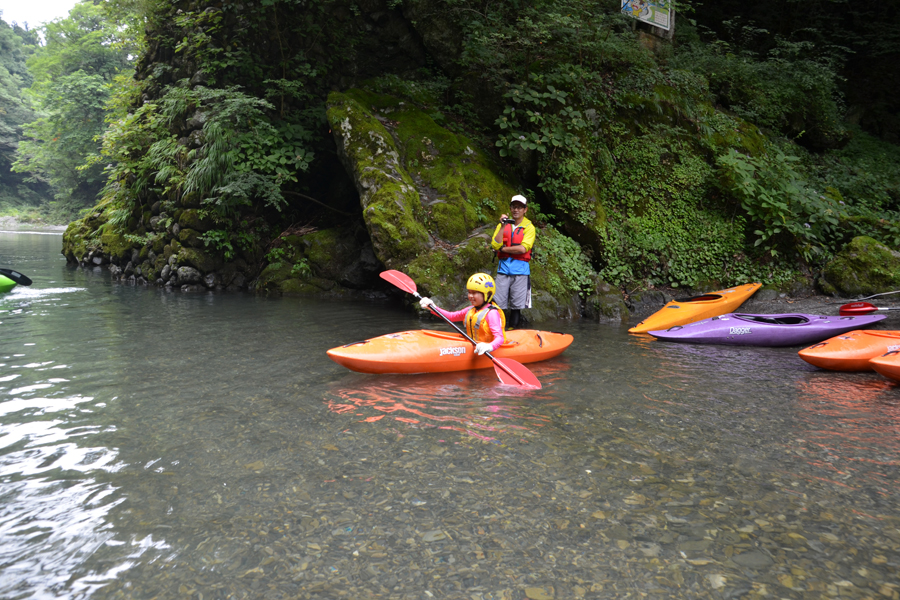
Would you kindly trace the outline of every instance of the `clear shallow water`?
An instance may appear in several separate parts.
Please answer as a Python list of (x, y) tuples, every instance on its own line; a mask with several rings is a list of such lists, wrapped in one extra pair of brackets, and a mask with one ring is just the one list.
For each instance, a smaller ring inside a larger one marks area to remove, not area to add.
[(29, 275), (35, 283), (0, 298), (0, 598), (477, 598), (776, 597), (891, 597), (900, 592), (900, 388), (876, 375), (819, 372), (798, 359), (795, 350), (676, 346), (625, 333), (627, 328), (586, 322), (547, 322), (541, 327), (573, 333), (577, 342), (557, 360), (530, 365), (545, 389), (529, 393), (499, 386), (492, 371), (442, 375), (374, 376), (352, 373), (326, 359), (327, 347), (424, 324), (392, 303), (257, 298), (240, 294), (185, 294), (111, 284), (105, 272), (69, 270), (59, 252), (61, 235), (0, 233), (0, 263)]

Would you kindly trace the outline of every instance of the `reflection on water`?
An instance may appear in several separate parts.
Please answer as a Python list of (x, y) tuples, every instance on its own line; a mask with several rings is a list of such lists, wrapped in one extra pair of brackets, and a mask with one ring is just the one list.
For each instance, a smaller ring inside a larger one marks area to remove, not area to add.
[(831, 482), (851, 488), (865, 488), (885, 496), (896, 494), (898, 477), (900, 473), (900, 397), (897, 384), (873, 373), (850, 374), (817, 372), (798, 382), (798, 404), (804, 410), (801, 414), (806, 430), (802, 435), (803, 451), (809, 459), (809, 465), (825, 472)]
[(326, 358), (327, 347), (424, 325), (394, 302), (268, 299), (239, 294), (185, 294), (111, 284), (105, 271), (67, 270), (59, 253), (59, 236), (0, 233), (0, 256), (36, 282), (0, 297), (0, 598), (441, 598), (486, 600), (536, 598), (895, 598), (900, 560), (900, 425), (900, 387), (873, 374), (826, 374), (799, 360), (795, 350), (679, 345), (627, 334), (626, 328), (579, 321), (545, 325), (575, 335), (575, 344), (556, 360), (527, 365), (545, 386), (537, 392), (500, 385), (492, 370), (434, 375), (375, 376), (349, 372)]
[[(486, 369), (475, 372), (396, 376), (350, 376), (354, 381), (349, 384), (335, 384), (326, 396), (326, 405), (329, 410), (339, 414), (356, 417), (363, 422), (376, 422), (388, 417), (384, 425), (402, 423), (411, 427), (451, 430), (485, 441), (496, 441), (505, 435), (535, 435), (549, 420), (548, 414), (558, 405), (548, 387), (541, 390), (522, 390), (499, 384), (492, 370)], [(563, 362), (548, 369), (534, 370), (544, 386), (550, 386), (560, 378), (565, 370)]]

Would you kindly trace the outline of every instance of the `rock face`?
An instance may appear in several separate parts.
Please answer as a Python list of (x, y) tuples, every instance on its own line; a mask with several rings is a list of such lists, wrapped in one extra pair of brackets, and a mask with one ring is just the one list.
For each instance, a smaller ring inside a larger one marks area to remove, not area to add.
[[(436, 123), (431, 111), (407, 98), (356, 89), (329, 95), (327, 114), (342, 163), (355, 182), (374, 257), (387, 268), (403, 270), (415, 280), (422, 294), (435, 297), (439, 304), (455, 306), (465, 302), (465, 281), (473, 272), (491, 272), (495, 265), (489, 239), (501, 213), (506, 210), (510, 197), (519, 192), (477, 143)], [(532, 263), (535, 307), (526, 316), (532, 320), (557, 317), (572, 318), (581, 315), (580, 284), (572, 273), (593, 272), (573, 241), (538, 220), (537, 257)], [(332, 271), (328, 277), (333, 281), (336, 273)]]
[(825, 293), (852, 296), (867, 295), (900, 289), (900, 253), (893, 250), (869, 237), (862, 236), (854, 238), (826, 267), (820, 285)]
[(620, 322), (628, 320), (630, 313), (621, 292), (604, 281), (598, 279), (595, 284), (593, 293), (585, 301), (585, 317), (599, 321), (611, 321)]
[[(145, 236), (127, 235), (124, 230), (108, 222), (104, 213), (95, 213), (81, 220), (71, 222), (63, 236), (63, 253), (69, 263), (85, 267), (108, 266), (113, 279), (136, 284), (153, 284), (190, 291), (246, 289), (252, 269), (243, 257), (233, 257), (231, 261), (224, 261), (220, 254), (209, 251), (199, 239), (200, 233), (193, 229), (181, 229), (178, 223), (166, 216), (149, 218), (156, 220), (156, 230)], [(186, 222), (203, 227), (209, 226), (195, 211), (179, 210), (178, 214), (188, 213)], [(192, 231), (190, 236), (179, 235)]]

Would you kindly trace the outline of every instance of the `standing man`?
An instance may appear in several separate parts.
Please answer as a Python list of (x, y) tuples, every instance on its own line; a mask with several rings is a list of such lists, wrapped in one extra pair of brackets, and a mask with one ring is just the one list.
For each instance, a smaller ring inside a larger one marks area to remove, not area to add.
[(509, 328), (517, 328), (525, 321), (521, 316), (521, 309), (531, 307), (530, 262), (536, 235), (535, 227), (525, 216), (527, 209), (527, 199), (521, 195), (514, 195), (510, 202), (510, 215), (503, 214), (493, 236), (491, 245), (499, 258), (498, 274), (496, 279), (497, 289), (494, 300), (500, 308), (507, 312)]

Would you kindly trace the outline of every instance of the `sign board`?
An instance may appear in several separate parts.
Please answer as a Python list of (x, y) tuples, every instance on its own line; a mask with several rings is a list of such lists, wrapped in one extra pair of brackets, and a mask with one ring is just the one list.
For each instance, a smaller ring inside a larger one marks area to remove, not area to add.
[(641, 21), (666, 30), (669, 30), (671, 26), (671, 20), (672, 4), (671, 0), (621, 0), (623, 12)]

